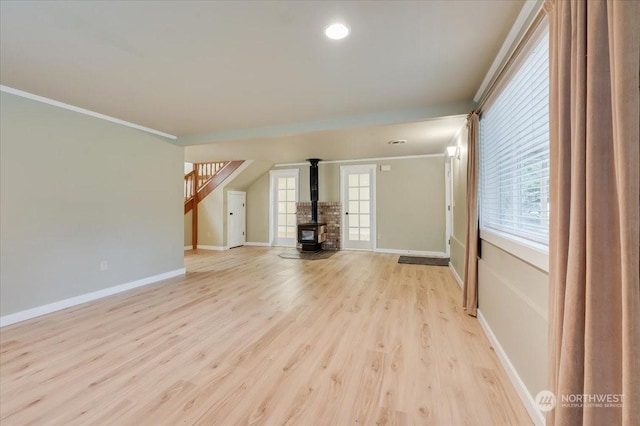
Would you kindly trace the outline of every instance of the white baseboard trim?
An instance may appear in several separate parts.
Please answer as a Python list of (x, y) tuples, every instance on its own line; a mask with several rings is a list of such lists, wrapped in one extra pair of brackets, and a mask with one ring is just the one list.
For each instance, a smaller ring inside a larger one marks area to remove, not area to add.
[(449, 262), (449, 267), (460, 288), (463, 289), (463, 282), (457, 271), (456, 271), (451, 262)]
[(477, 318), (485, 334), (493, 347), (496, 354), (518, 394), (530, 417), (536, 426), (545, 426), (545, 418), (541, 411), (537, 409), (534, 399), (530, 393), (503, 349), (480, 310), (477, 310)]
[(267, 242), (245, 242), (245, 244), (243, 245), (250, 246), (269, 247), (271, 247), (271, 244)]
[(193, 248), (193, 246), (191, 245), (187, 246), (184, 246), (184, 250), (186, 251), (187, 250), (192, 250)]
[(197, 245), (197, 249), (212, 250), (222, 251), (228, 249), (228, 247), (220, 246), (200, 245)]
[(404, 255), (408, 255), (425, 256), (446, 258), (449, 257), (445, 252), (427, 251), (412, 250), (390, 249), (377, 248), (372, 251), (379, 253), (395, 254)]
[(59, 301), (49, 304), (25, 310), (0, 317), (0, 327), (4, 327), (16, 323), (61, 310), (105, 297), (150, 284), (177, 276), (185, 274), (186, 268), (181, 268), (175, 270), (119, 285)]

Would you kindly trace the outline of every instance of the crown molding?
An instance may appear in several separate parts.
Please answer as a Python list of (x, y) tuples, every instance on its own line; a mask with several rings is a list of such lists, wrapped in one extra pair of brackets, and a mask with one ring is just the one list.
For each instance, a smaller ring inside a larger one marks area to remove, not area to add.
[(43, 103), (93, 117), (149, 133), (173, 140), (177, 140), (177, 136), (139, 125), (123, 120), (85, 109), (34, 94), (6, 86), (0, 84), (0, 91)]
[[(320, 161), (319, 164), (340, 164), (347, 163), (364, 162), (379, 161), (400, 160), (422, 158), (440, 157), (444, 157), (444, 153), (440, 154), (435, 154), (413, 155), (406, 156), (388, 157), (366, 158), (358, 159), (336, 160)], [(308, 166), (310, 164), (307, 162), (297, 162), (295, 163), (286, 163), (274, 164), (273, 168), (274, 167)]]

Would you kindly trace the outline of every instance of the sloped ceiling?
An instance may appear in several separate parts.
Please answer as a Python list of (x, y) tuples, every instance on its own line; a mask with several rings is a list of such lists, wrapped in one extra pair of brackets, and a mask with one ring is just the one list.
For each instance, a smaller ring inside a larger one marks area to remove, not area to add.
[(274, 164), (270, 162), (258, 160), (248, 160), (249, 163), (242, 173), (239, 174), (225, 184), (225, 188), (236, 190), (247, 190), (253, 182), (273, 167)]
[[(189, 146), (185, 148), (185, 160), (192, 162), (223, 161), (228, 158), (239, 159), (257, 159), (274, 163), (290, 163), (301, 162), (308, 158), (320, 158), (324, 160), (341, 160), (431, 154), (442, 154), (454, 135), (461, 129), (465, 122), (464, 115), (418, 122), (381, 126), (373, 126), (306, 133), (298, 135), (268, 138), (258, 138), (236, 141), (229, 141), (203, 145)], [(393, 145), (388, 142), (401, 138), (407, 141), (403, 144)]]

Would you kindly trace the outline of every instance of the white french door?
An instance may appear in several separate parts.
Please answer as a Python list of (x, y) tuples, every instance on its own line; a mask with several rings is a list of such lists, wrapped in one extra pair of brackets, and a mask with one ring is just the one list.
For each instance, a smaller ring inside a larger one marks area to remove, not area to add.
[(375, 248), (376, 231), (375, 226), (375, 165), (359, 165), (355, 166), (341, 166), (341, 198), (343, 218), (342, 233), (342, 248), (349, 249), (356, 249), (371, 250)]
[(271, 171), (271, 200), (270, 240), (272, 245), (281, 246), (295, 246), (297, 239), (297, 228), (296, 203), (298, 200), (298, 183), (299, 169), (293, 169), (291, 170), (279, 170)]

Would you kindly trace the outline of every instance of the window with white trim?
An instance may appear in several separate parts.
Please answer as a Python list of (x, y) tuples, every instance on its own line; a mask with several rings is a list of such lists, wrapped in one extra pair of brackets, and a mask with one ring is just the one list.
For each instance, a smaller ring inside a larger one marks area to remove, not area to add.
[(521, 244), (547, 249), (549, 236), (549, 42), (548, 29), (544, 29), (537, 37), (529, 42), (528, 50), (523, 51), (520, 61), (498, 93), (482, 113), (480, 119), (479, 149), (480, 169), (480, 230), (494, 232), (504, 238), (511, 238)]

